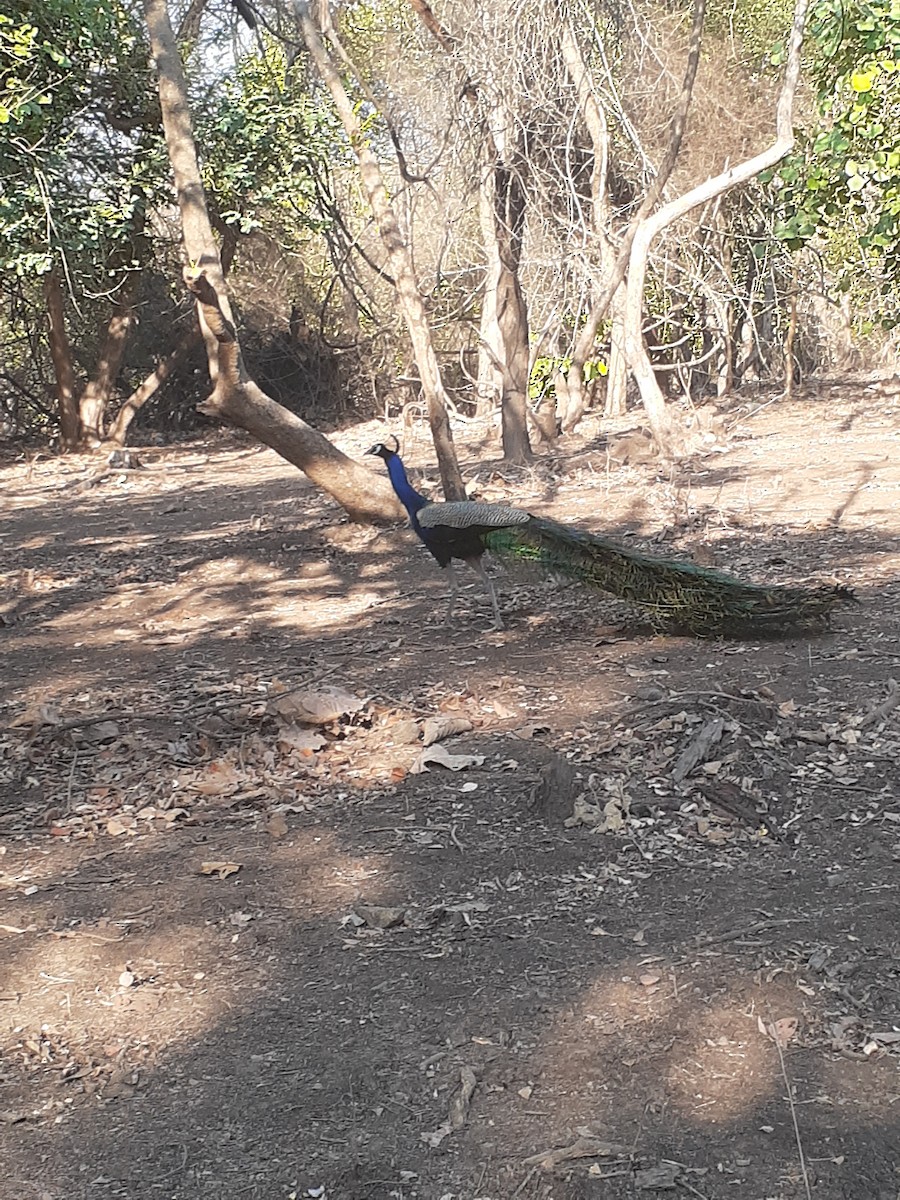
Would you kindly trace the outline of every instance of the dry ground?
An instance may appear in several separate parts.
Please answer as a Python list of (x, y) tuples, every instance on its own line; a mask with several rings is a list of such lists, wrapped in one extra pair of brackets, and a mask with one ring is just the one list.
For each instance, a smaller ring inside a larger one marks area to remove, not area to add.
[[(462, 456), (482, 493), (759, 580), (829, 579), (855, 587), (861, 605), (838, 612), (831, 633), (759, 645), (653, 636), (615, 603), (531, 581), (498, 580), (509, 628), (488, 633), (486, 597), (470, 588), (453, 627), (438, 624), (443, 581), (409, 533), (355, 529), (276, 456), (231, 438), (143, 454), (144, 470), (100, 473), (89, 459), (13, 461), (3, 469), (0, 556), (0, 1200), (288, 1198), (442, 1200), (608, 1200), (662, 1194), (717, 1200), (896, 1200), (900, 1194), (900, 792), (898, 788), (900, 641), (900, 405), (857, 386), (831, 384), (784, 405), (732, 410), (724, 442), (679, 475), (610, 455), (596, 425), (527, 471), (497, 470), (475, 425), (457, 430)], [(459, 771), (426, 762), (422, 730), (446, 734), (450, 717), (462, 732), (437, 742)], [(370, 425), (342, 436), (353, 454), (385, 432)], [(422, 437), (407, 448), (413, 465), (430, 462)]]

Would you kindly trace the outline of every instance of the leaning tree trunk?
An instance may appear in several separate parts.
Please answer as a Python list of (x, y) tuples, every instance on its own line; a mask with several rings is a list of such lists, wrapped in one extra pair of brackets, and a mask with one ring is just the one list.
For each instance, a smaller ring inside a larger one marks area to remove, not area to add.
[[(155, 367), (135, 390), (125, 400), (107, 434), (107, 441), (116, 446), (123, 446), (130, 426), (138, 412), (181, 365), (201, 340), (201, 332), (191, 313), (191, 325), (183, 333), (171, 351), (157, 363)], [(220, 258), (224, 277), (228, 275), (235, 256), (238, 238), (237, 228), (233, 225), (223, 225)]]
[(196, 325), (192, 324), (179, 340), (169, 354), (159, 361), (154, 369), (125, 401), (119, 411), (107, 434), (107, 440), (117, 446), (124, 446), (129, 427), (140, 409), (151, 399), (170, 376), (175, 372), (201, 340), (201, 333)]
[(76, 448), (79, 443), (79, 419), (72, 354), (65, 327), (64, 305), (63, 294), (58, 272), (55, 266), (44, 278), (44, 295), (49, 327), (49, 348), (56, 378), (57, 400), (62, 448), (68, 450)]
[(186, 250), (191, 265), (185, 272), (185, 280), (195, 296), (214, 389), (202, 407), (205, 412), (243, 428), (299, 468), (356, 520), (382, 522), (397, 520), (402, 512), (386, 480), (343, 454), (315, 429), (270, 399), (249, 379), (244, 365), (225, 287), (222, 266), (209, 218), (196, 153), (183, 68), (165, 0), (143, 0), (151, 47), (158, 73), (160, 102), (167, 148), (174, 176)]
[[(386, 188), (378, 160), (371, 148), (354, 105), (325, 46), (319, 29), (313, 21), (307, 0), (293, 0), (294, 9), (306, 46), (321, 78), (331, 95), (334, 105), (357, 159), (363, 189), (384, 246), (418, 367), (422, 392), (425, 397), (445, 498), (449, 500), (466, 499), (466, 493), (456, 457), (448, 414), (448, 400), (433, 345), (426, 310), (419, 288), (412, 259)], [(332, 28), (328, 33), (339, 48), (336, 31)]]
[(105, 414), (121, 364), (128, 334), (134, 318), (134, 309), (129, 297), (116, 302), (109, 322), (94, 376), (84, 387), (79, 402), (80, 437), (83, 443), (96, 446), (103, 442)]

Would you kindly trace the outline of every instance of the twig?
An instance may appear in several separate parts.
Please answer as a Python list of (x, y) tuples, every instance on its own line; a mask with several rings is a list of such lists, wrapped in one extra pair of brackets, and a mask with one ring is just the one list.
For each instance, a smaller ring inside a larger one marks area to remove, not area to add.
[(883, 721), (900, 705), (900, 686), (894, 678), (889, 678), (887, 685), (887, 694), (884, 700), (878, 705), (862, 720), (860, 728), (865, 728), (870, 725)]
[(531, 1168), (512, 1194), (511, 1200), (514, 1200), (524, 1189), (539, 1169), (537, 1165), (531, 1167)]
[[(38, 728), (35, 735), (44, 734), (54, 736), (61, 733), (110, 721), (160, 721), (172, 723), (187, 719), (194, 724), (206, 717), (218, 715), (236, 707), (261, 703), (271, 698), (267, 696), (236, 696), (226, 701), (208, 701), (192, 709), (177, 710), (171, 709), (167, 712), (124, 710), (108, 710), (101, 714), (79, 716), (60, 723), (43, 725)], [(301, 683), (277, 693), (278, 697), (286, 696), (316, 685), (339, 669), (340, 664), (336, 664)], [(27, 728), (25, 724), (20, 725), (12, 724), (8, 729)]]
[[(769, 919), (757, 922), (748, 926), (737, 927), (719, 934), (712, 934), (696, 941), (692, 949), (692, 953), (714, 945), (737, 940), (742, 937), (764, 932), (801, 921), (806, 918), (787, 918), (783, 919)], [(693, 959), (689, 957), (678, 960), (670, 965), (674, 968), (689, 965)]]
[(714, 934), (698, 940), (695, 944), (698, 949), (714, 944), (735, 940), (743, 936), (750, 935), (798, 922), (804, 918), (785, 918), (783, 919), (768, 919), (757, 922), (749, 926), (738, 927), (720, 934)]
[(182, 1159), (181, 1164), (172, 1170), (163, 1174), (157, 1175), (157, 1180), (164, 1180), (169, 1179), (178, 1174), (183, 1173), (188, 1159), (188, 1149), (185, 1144), (181, 1144), (180, 1148), (182, 1153)]
[(700, 1200), (709, 1200), (706, 1196), (686, 1181), (682, 1175), (678, 1181), (679, 1185)]
[(773, 1041), (778, 1054), (782, 1075), (787, 1091), (787, 1096), (798, 1150), (800, 1165), (804, 1183), (807, 1200), (812, 1200), (810, 1183), (801, 1138), (792, 1089), (786, 1070), (786, 1066), (782, 1049), (779, 1039), (775, 1035)]
[(74, 752), (67, 785), (66, 801), (64, 810), (67, 815), (72, 812), (72, 797), (74, 781), (74, 777), (76, 766), (78, 759), (78, 748), (76, 747)]

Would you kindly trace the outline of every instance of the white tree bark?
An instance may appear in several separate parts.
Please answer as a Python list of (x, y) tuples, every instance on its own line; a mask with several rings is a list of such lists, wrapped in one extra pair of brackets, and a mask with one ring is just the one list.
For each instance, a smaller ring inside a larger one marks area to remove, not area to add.
[(787, 65), (777, 105), (775, 139), (767, 148), (743, 162), (730, 167), (693, 188), (660, 208), (641, 222), (636, 230), (630, 251), (625, 309), (625, 347), (630, 367), (640, 390), (650, 429), (661, 451), (670, 456), (677, 454), (680, 449), (671, 419), (648, 357), (641, 333), (645, 279), (650, 245), (662, 230), (690, 211), (778, 163), (794, 145), (793, 110), (801, 63), (801, 52), (809, 0), (797, 0), (794, 11)]

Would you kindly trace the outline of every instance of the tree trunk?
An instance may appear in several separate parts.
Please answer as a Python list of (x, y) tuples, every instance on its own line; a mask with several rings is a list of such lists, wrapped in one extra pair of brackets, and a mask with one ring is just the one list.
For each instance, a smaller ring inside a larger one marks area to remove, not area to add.
[(107, 440), (114, 445), (120, 446), (124, 445), (129, 427), (137, 413), (187, 357), (201, 339), (199, 327), (193, 325), (184, 333), (171, 352), (157, 364), (156, 368), (148, 375), (137, 389), (124, 402), (107, 434)]
[(798, 298), (797, 294), (798, 280), (797, 256), (793, 260), (790, 284), (789, 313), (784, 345), (784, 399), (789, 401), (793, 398), (795, 378), (795, 363), (794, 348), (798, 324)]
[[(700, 50), (707, 0), (694, 0), (693, 20), (687, 61), (679, 100), (670, 124), (669, 142), (656, 176), (638, 210), (623, 233), (614, 262), (606, 273), (603, 289), (594, 301), (573, 352), (569, 374), (570, 386), (582, 387), (584, 366), (593, 353), (596, 334), (612, 300), (629, 270), (631, 248), (640, 225), (653, 210), (660, 198), (677, 160), (684, 134), (700, 57)], [(566, 39), (563, 46), (568, 70), (579, 93), (585, 115), (596, 110), (591, 120), (601, 133), (606, 124), (605, 116), (589, 91), (590, 103), (586, 102), (586, 68), (576, 45), (574, 53), (570, 40)], [(600, 145), (602, 155), (608, 154), (607, 138), (602, 135)], [(629, 338), (623, 332), (622, 343), (626, 346)], [(623, 298), (623, 313), (629, 301)], [(642, 365), (641, 374), (646, 378), (646, 371)], [(591, 134), (596, 146), (596, 134)], [(605, 192), (605, 173), (602, 184)]]
[(86, 384), (79, 401), (80, 437), (83, 443), (96, 446), (103, 442), (105, 416), (108, 403), (120, 368), (128, 334), (134, 318), (134, 309), (129, 300), (124, 299), (116, 303), (109, 322), (94, 377)]
[[(449, 500), (465, 499), (466, 495), (455, 452), (448, 414), (448, 402), (433, 345), (425, 307), (419, 288), (411, 255), (388, 195), (377, 158), (370, 147), (354, 105), (312, 19), (307, 0), (293, 0), (294, 9), (306, 46), (323, 82), (332, 96), (333, 103), (357, 158), (364, 194), (375, 219), (388, 261), (413, 348), (428, 412), (445, 498)], [(336, 31), (329, 30), (332, 40), (336, 42)]]
[(492, 199), (484, 185), (486, 178), (485, 171), (479, 191), (479, 211), (482, 236), (482, 246), (485, 258), (485, 276), (482, 292), (481, 311), (479, 325), (476, 414), (480, 416), (487, 415), (499, 407), (502, 394), (502, 370), (503, 354), (497, 317), (497, 293), (500, 277), (499, 251), (496, 245)]
[(55, 267), (44, 277), (44, 295), (49, 327), (49, 347), (55, 373), (61, 445), (63, 450), (75, 449), (79, 443), (79, 417), (75, 389), (75, 383), (72, 354), (65, 328), (64, 301), (58, 272)]
[[(495, 104), (489, 113), (482, 149), (482, 171), (479, 202), (486, 266), (481, 318), (477, 385), (479, 414), (492, 409), (499, 398), (504, 458), (522, 464), (532, 457), (528, 431), (528, 394), (530, 370), (529, 328), (526, 303), (519, 276), (525, 213), (525, 158), (521, 151), (521, 134), (512, 132), (513, 123), (505, 120), (501, 109)], [(453, 54), (457, 41), (444, 29), (425, 0), (410, 0), (411, 6), (446, 53)], [(474, 111), (478, 107), (479, 86), (466, 74), (462, 90)]]
[(651, 430), (662, 453), (673, 456), (680, 452), (672, 423), (645, 349), (641, 332), (644, 284), (650, 244), (663, 229), (690, 211), (775, 165), (793, 146), (793, 104), (800, 73), (800, 54), (803, 40), (808, 0), (796, 0), (786, 71), (777, 106), (775, 140), (765, 150), (707, 180), (664, 206), (642, 221), (635, 234), (629, 258), (625, 337), (629, 363), (639, 387)]
[(613, 296), (610, 308), (611, 324), (610, 354), (608, 364), (607, 387), (604, 415), (608, 417), (615, 417), (624, 415), (626, 411), (627, 380), (627, 360), (625, 352), (625, 315), (624, 311), (625, 289), (621, 286)]
[(511, 163), (506, 166), (501, 160), (502, 141), (495, 133), (486, 136), (485, 159), (482, 178), (482, 206), (487, 264), (486, 292), (491, 299), (482, 321), (482, 334), (489, 348), (492, 368), (492, 394), (500, 394), (503, 453), (508, 461), (521, 464), (531, 459), (531, 450), (527, 425), (527, 404), (530, 354), (528, 340), (529, 329), (526, 304), (519, 277), (519, 270), (525, 214), (525, 196), (520, 167), (524, 166), (522, 155), (517, 150), (510, 153)]
[[(615, 274), (616, 256), (610, 234), (612, 215), (608, 192), (609, 150), (609, 133), (606, 115), (593, 90), (590, 74), (571, 24), (567, 21), (563, 28), (561, 46), (567, 73), (576, 90), (579, 106), (591, 139), (593, 158), (591, 181), (591, 231), (598, 245), (601, 274), (606, 282)], [(584, 375), (585, 364), (593, 356), (599, 317), (588, 335), (587, 331), (578, 338), (568, 373), (565, 391), (566, 403), (562, 427), (568, 431), (575, 428), (582, 418), (588, 403)], [(618, 287), (614, 295), (619, 296), (622, 290)], [(607, 391), (607, 409), (611, 394)], [(563, 393), (557, 388), (558, 397)], [(588, 324), (593, 322), (589, 315)]]
[(306, 473), (314, 483), (330, 494), (354, 520), (380, 522), (399, 520), (402, 511), (386, 480), (341, 453), (323, 435), (267, 397), (247, 376), (225, 289), (223, 270), (209, 218), (195, 148), (183, 68), (169, 18), (166, 0), (143, 0), (152, 51), (158, 73), (161, 110), (168, 153), (173, 171), (189, 265), (184, 278), (197, 299), (200, 325), (205, 341), (213, 389), (202, 410), (240, 425)]

